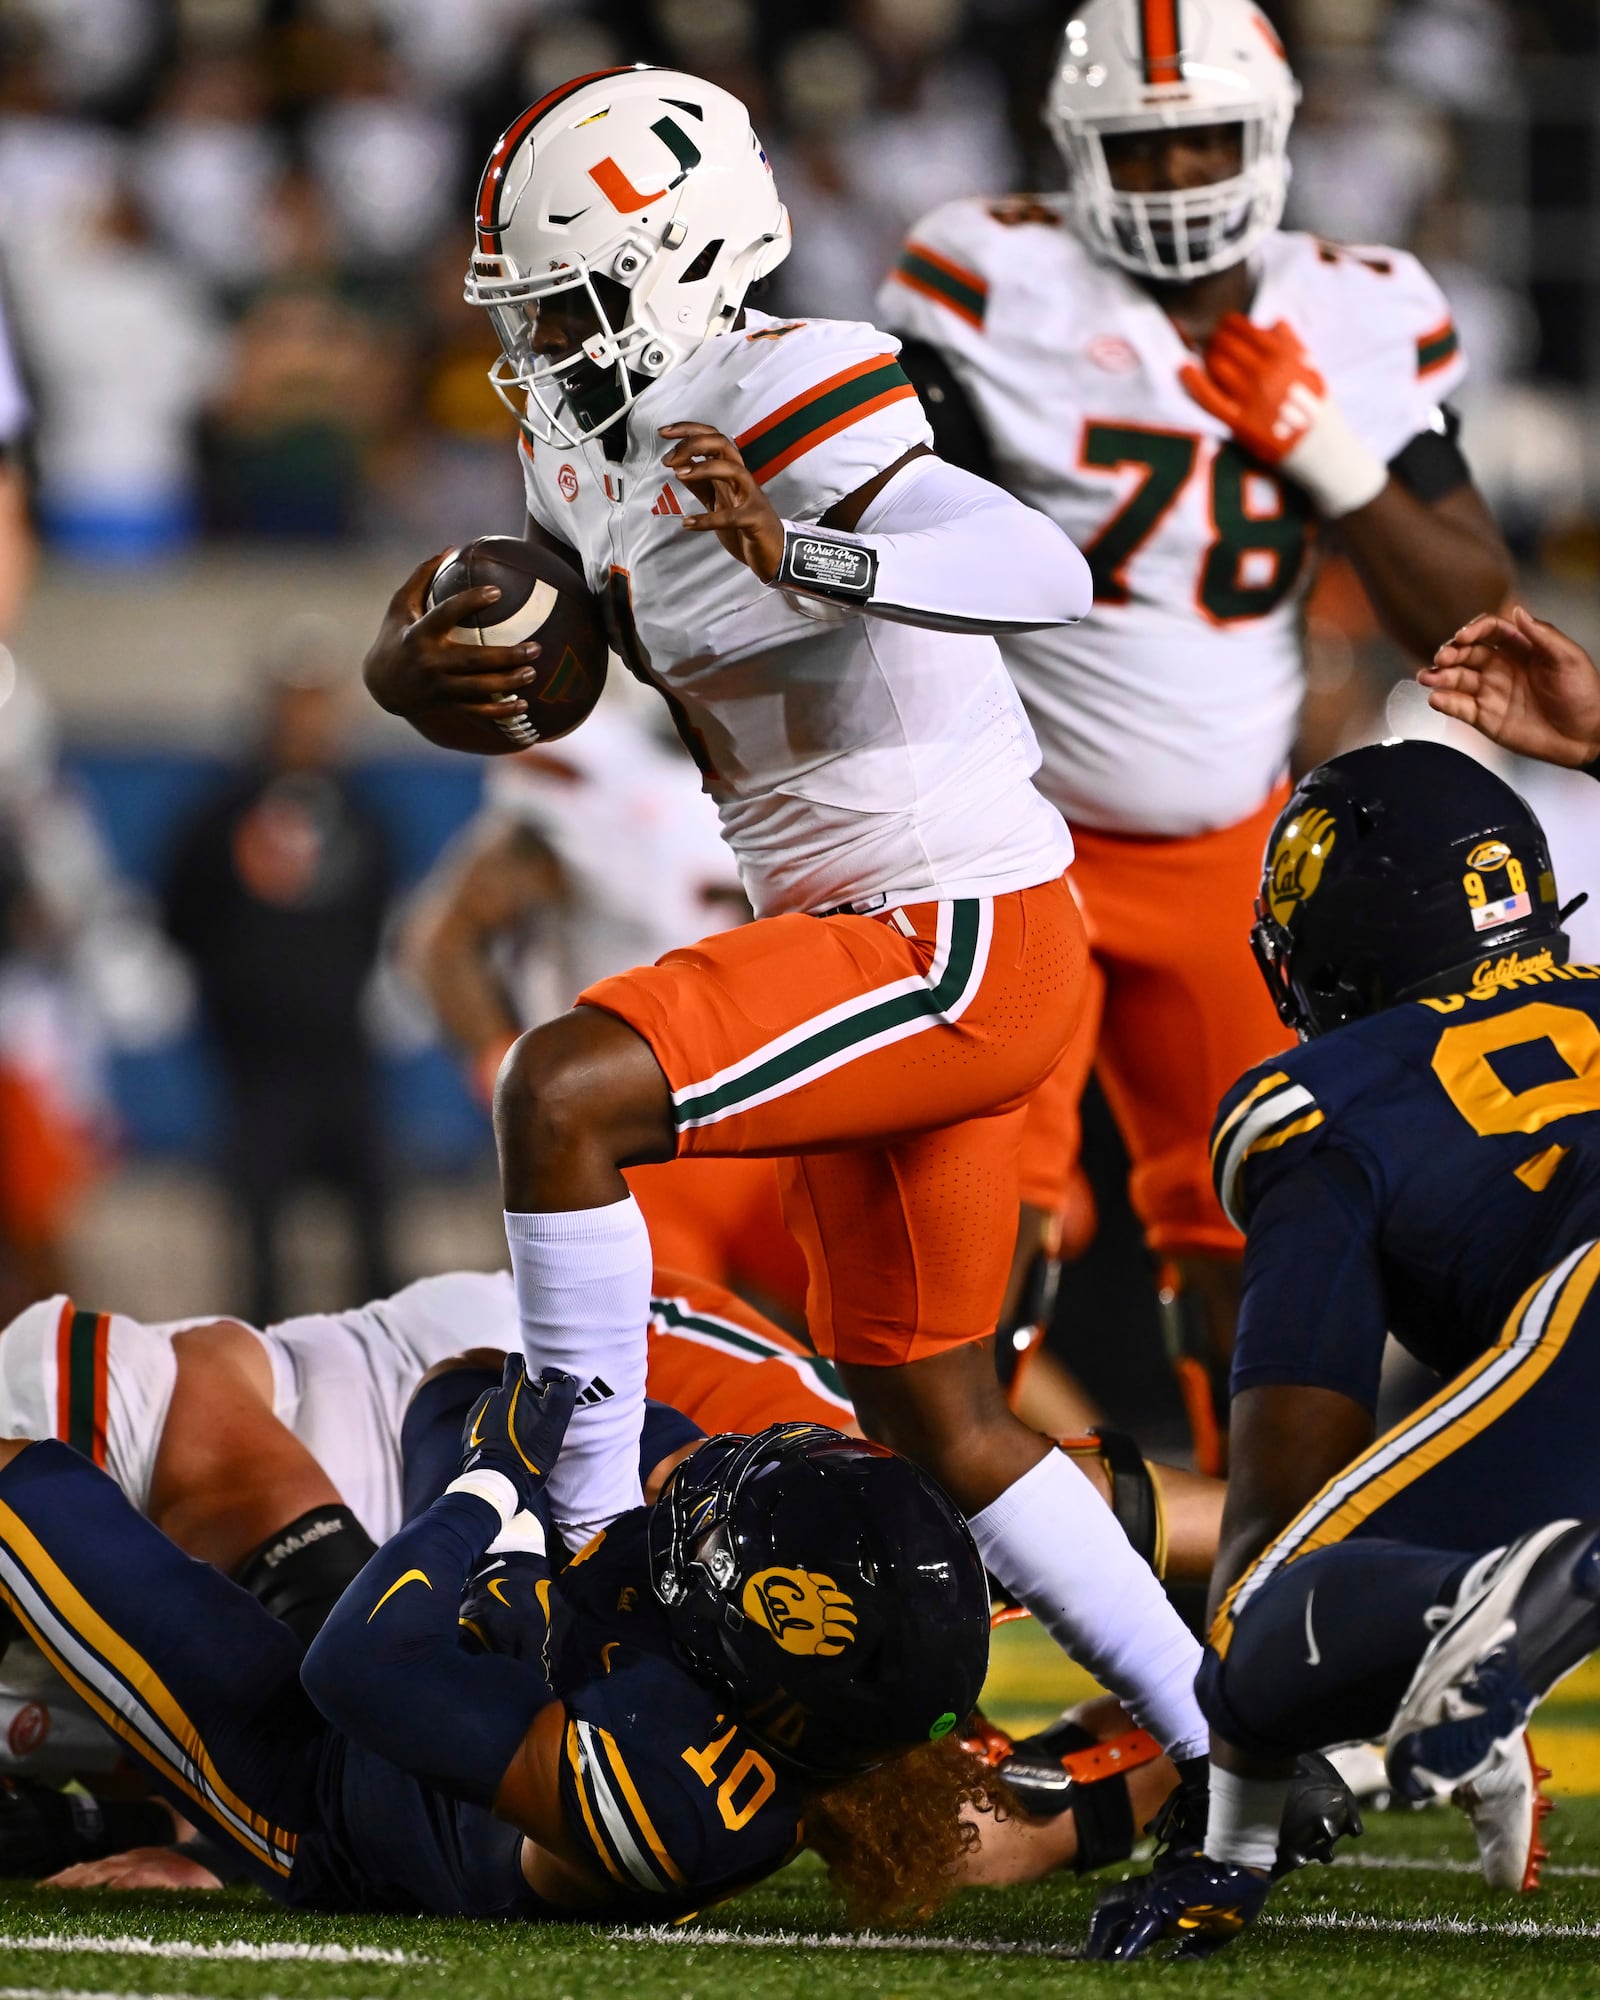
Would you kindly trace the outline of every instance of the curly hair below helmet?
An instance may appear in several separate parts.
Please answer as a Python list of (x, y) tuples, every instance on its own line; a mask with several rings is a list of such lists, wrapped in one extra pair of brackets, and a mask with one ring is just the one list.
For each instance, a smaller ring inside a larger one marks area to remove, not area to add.
[(921, 1746), (873, 1770), (819, 1790), (808, 1799), (804, 1816), (804, 1840), (824, 1861), (831, 1883), (845, 1901), (847, 1922), (857, 1927), (927, 1921), (956, 1889), (961, 1861), (981, 1845), (980, 1814), (1003, 1820), (1013, 1808), (1005, 1784), (951, 1736)]

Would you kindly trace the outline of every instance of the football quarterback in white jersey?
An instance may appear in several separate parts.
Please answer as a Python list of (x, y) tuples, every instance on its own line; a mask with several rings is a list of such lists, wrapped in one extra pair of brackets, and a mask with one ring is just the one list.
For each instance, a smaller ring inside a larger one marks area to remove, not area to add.
[(1227, 1345), (1238, 1240), (1211, 1197), (1205, 1139), (1219, 1093), (1282, 1041), (1242, 943), (1265, 837), (1279, 805), (1301, 697), (1301, 609), (1320, 539), (1330, 534), (1354, 564), (1388, 633), (1421, 657), (1510, 583), (1510, 561), (1461, 455), (1448, 399), (1465, 370), (1446, 299), (1412, 256), (1385, 248), (1346, 248), (1278, 228), (1289, 174), (1285, 148), (1298, 91), (1275, 32), (1252, 0), (1083, 0), (1065, 29), (1045, 114), (1069, 170), (1065, 194), (949, 203), (918, 223), (879, 303), (933, 420), (937, 447), (1051, 515), (1087, 553), (1095, 579), (1094, 611), (1077, 625), (1002, 636), (1001, 647), (1043, 747), (1040, 786), (1072, 821), (1079, 856), (1072, 872), (1096, 959), (1092, 1020), (1037, 1108), (1025, 1150), (1024, 1193), (1041, 1211), (1063, 1201), (1077, 1145), (1076, 1102), (1093, 1059), (1129, 1147), (1134, 1204), (1174, 1292), (1186, 1281), (1210, 1352)]
[[(636, 1505), (651, 1246), (619, 1167), (643, 1160), (734, 1155), (777, 1158), (787, 1224), (807, 1255), (809, 1333), (840, 1371), (867, 1433), (918, 1458), (964, 1507), (989, 1568), (1180, 1758), (1204, 1752), (1192, 1687), (1195, 1645), (1074, 1466), (1012, 1416), (989, 1348), (1016, 1238), (1018, 1148), (1029, 1096), (1059, 1063), (1079, 1010), (1087, 950), (1064, 870), (1072, 849), (1061, 816), (1028, 783), (1039, 752), (991, 635), (1069, 622), (1089, 607), (1089, 572), (1070, 540), (1041, 514), (939, 458), (893, 339), (869, 326), (747, 312), (744, 293), (786, 254), (789, 222), (743, 105), (695, 76), (640, 67), (574, 80), (522, 114), (492, 152), (480, 189), (467, 295), (491, 313), (505, 354), (496, 372), (521, 428), (530, 535), (564, 549), (609, 607), (614, 646), (665, 698), (702, 769), (757, 918), (584, 991), (574, 1010), (523, 1035), (500, 1069), (495, 1122), (524, 1349), (535, 1367), (560, 1366), (586, 1384), (548, 1490), (569, 1539)], [(432, 561), (400, 588), (366, 662), (369, 689), (419, 728), (504, 748), (495, 719), (517, 714), (538, 647), (457, 647), (447, 636), (482, 592), (423, 609)]]

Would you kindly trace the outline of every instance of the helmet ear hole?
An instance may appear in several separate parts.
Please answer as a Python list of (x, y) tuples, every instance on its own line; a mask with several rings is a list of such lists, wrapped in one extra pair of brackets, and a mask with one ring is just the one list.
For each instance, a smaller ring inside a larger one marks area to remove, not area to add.
[(724, 244), (724, 239), (719, 237), (710, 240), (685, 270), (679, 275), (678, 283), (685, 284), (699, 282), (708, 276)]

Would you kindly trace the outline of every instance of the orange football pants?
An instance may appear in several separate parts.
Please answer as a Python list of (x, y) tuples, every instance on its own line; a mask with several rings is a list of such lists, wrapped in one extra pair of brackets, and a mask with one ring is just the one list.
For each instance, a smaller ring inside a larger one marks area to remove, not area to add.
[(1091, 955), (1084, 1009), (1072, 1045), (1030, 1106), (1022, 1147), (1021, 1198), (1049, 1212), (1064, 1209), (1080, 1146), (1080, 1101), (1091, 1067), (1096, 1071), (1131, 1158), (1130, 1199), (1152, 1249), (1161, 1254), (1238, 1254), (1242, 1240), (1220, 1210), (1210, 1180), (1209, 1135), (1217, 1104), (1244, 1070), (1291, 1043), (1252, 958), (1248, 935), (1268, 835), (1288, 794), (1285, 785), (1275, 790), (1256, 813), (1233, 826), (1187, 839), (1142, 839), (1073, 828), (1076, 856), (1068, 877), (1083, 912)]
[(898, 1365), (993, 1333), (1015, 1243), (1022, 1130), (1027, 1099), (1061, 1059), (1082, 1005), (1087, 954), (1081, 917), (1064, 879), (999, 896), (913, 905), (871, 916), (777, 916), (721, 934), (585, 990), (579, 1001), (615, 1014), (648, 1041), (670, 1084), (681, 1157), (752, 1155), (779, 1159), (785, 1221), (807, 1257), (807, 1327), (820, 1353), (867, 1365)]
[(804, 1255), (784, 1223), (778, 1172), (770, 1159), (701, 1157), (627, 1168), (625, 1178), (644, 1215), (656, 1263), (681, 1271), (695, 1272), (750, 1293), (799, 1321), (804, 1312), (807, 1277)]
[(851, 1431), (855, 1428), (854, 1410), (831, 1362), (817, 1356), (735, 1294), (700, 1277), (666, 1268), (658, 1262), (653, 1275), (646, 1393), (680, 1411), (712, 1435), (722, 1432), (753, 1434), (777, 1422), (805, 1420)]

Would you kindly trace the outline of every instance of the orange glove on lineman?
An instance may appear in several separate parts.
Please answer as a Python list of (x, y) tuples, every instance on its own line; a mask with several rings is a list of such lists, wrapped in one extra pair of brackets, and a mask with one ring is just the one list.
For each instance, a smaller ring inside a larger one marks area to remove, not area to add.
[(1263, 463), (1282, 471), (1306, 489), (1323, 518), (1336, 519), (1370, 503), (1388, 482), (1388, 469), (1350, 428), (1294, 330), (1284, 320), (1266, 328), (1232, 312), (1222, 318), (1204, 352), (1204, 368), (1191, 363), (1180, 371), (1180, 383), (1198, 405), (1227, 425), (1241, 445)]

